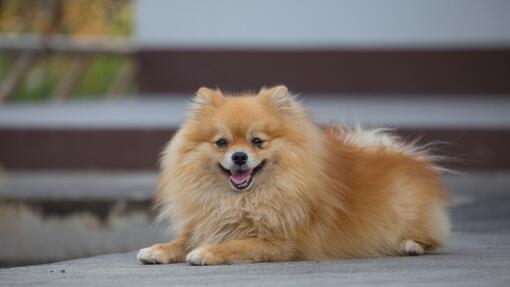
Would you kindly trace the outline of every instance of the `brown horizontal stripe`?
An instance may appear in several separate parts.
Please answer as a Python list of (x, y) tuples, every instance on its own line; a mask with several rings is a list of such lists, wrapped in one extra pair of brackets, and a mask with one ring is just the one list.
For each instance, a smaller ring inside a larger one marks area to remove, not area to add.
[(323, 93), (433, 93), (456, 94), (510, 94), (510, 48), (494, 49), (483, 49), (385, 50), (333, 50), (327, 51), (313, 50), (142, 50), (136, 53), (138, 64), (138, 78), (140, 91), (147, 93), (182, 92), (191, 93), (201, 86), (220, 87), (225, 90), (235, 91), (249, 89), (258, 89), (264, 85), (287, 84), (295, 91)]
[[(173, 129), (77, 130), (49, 129), (5, 129), (0, 129), (0, 164), (9, 169), (107, 169), (124, 170), (153, 169), (157, 168), (157, 163), (160, 152), (173, 133)], [(415, 130), (403, 129), (397, 132), (406, 139), (422, 138), (421, 143), (425, 143), (433, 141), (446, 142), (435, 146), (435, 152), (455, 159), (456, 160), (443, 163), (448, 167), (461, 170), (466, 169), (510, 169), (510, 130), (446, 129), (433, 130), (429, 129), (419, 129)]]
[(150, 130), (132, 129), (110, 130), (85, 130), (57, 129), (0, 129), (0, 164), (7, 168), (20, 169), (121, 169), (129, 170), (138, 169), (157, 169), (158, 155), (172, 134), (171, 130), (154, 129)]

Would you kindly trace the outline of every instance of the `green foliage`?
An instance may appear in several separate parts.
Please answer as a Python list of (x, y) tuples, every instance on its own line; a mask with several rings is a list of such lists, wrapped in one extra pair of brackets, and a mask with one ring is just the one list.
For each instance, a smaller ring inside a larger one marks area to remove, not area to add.
[(55, 33), (77, 35), (105, 35), (128, 36), (132, 35), (133, 13), (134, 0), (120, 0), (8, 0), (0, 0), (0, 32), (5, 33)]
[[(77, 36), (121, 36), (130, 37), (132, 33), (133, 19), (133, 1), (115, 0), (47, 0), (43, 1), (27, 0), (0, 0), (0, 33), (6, 33), (13, 35), (27, 33), (49, 33), (66, 34), (72, 37)], [(30, 70), (9, 99), (9, 101), (39, 101), (48, 100), (60, 82), (69, 72), (73, 62), (73, 57), (69, 55), (57, 54), (47, 54), (37, 58)], [(73, 91), (71, 98), (83, 98), (103, 96), (108, 90), (125, 64), (132, 65), (133, 60), (126, 56), (113, 56), (96, 55), (91, 57), (85, 72)], [(0, 52), (0, 83), (17, 61), (17, 55), (7, 54)]]
[[(9, 101), (13, 102), (28, 101), (43, 101), (48, 100), (61, 80), (68, 74), (72, 64), (72, 58), (66, 55), (54, 55), (52, 56), (39, 58), (25, 77), (23, 81), (16, 89)], [(110, 87), (116, 78), (119, 71), (126, 65), (132, 65), (131, 59), (121, 56), (94, 56), (89, 62), (86, 70), (72, 93), (72, 98), (82, 98), (103, 97), (108, 91)], [(9, 68), (13, 66), (15, 61), (14, 57), (4, 55), (0, 55), (0, 79), (4, 78)], [(133, 92), (133, 88), (128, 92)]]

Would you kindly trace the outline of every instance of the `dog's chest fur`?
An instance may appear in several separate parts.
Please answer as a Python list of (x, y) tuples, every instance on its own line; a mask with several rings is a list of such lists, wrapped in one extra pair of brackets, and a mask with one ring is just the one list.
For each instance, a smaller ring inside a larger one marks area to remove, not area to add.
[(191, 245), (196, 246), (219, 243), (224, 241), (237, 239), (269, 236), (274, 237), (289, 229), (288, 225), (290, 220), (286, 219), (289, 213), (278, 207), (271, 204), (254, 204), (250, 201), (244, 200), (236, 200), (236, 202), (223, 201), (222, 204), (217, 203), (216, 207), (201, 211), (198, 219), (196, 217), (197, 223), (193, 231), (191, 239)]

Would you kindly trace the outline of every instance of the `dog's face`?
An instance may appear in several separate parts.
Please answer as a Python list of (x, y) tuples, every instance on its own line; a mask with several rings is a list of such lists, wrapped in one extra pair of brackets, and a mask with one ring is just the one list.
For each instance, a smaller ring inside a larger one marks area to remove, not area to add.
[(215, 141), (216, 148), (219, 149), (220, 154), (220, 159), (218, 165), (222, 172), (228, 177), (231, 187), (237, 190), (242, 190), (249, 189), (252, 185), (257, 174), (263, 170), (266, 161), (263, 157), (263, 153), (257, 151), (257, 149), (262, 149), (267, 140), (260, 137), (256, 132), (251, 135), (246, 135), (245, 138), (241, 138), (233, 136), (219, 135), (219, 139)]
[(290, 107), (296, 103), (289, 96), (286, 88), (281, 86), (270, 89), (263, 89), (256, 95), (225, 97), (220, 91), (203, 88), (199, 89), (193, 105), (191, 119), (185, 128), (189, 130), (188, 139), (196, 145), (192, 153), (204, 168), (199, 169), (207, 172), (206, 179), (217, 181), (229, 186), (236, 191), (247, 191), (270, 179), (281, 158), (282, 154), (286, 152), (284, 147), (287, 140), (284, 117)]

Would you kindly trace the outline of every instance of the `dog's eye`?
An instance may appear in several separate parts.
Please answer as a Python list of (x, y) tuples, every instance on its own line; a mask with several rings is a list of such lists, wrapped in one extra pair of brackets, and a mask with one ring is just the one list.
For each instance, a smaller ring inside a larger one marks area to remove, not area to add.
[(228, 141), (226, 139), (222, 138), (220, 138), (220, 139), (216, 141), (216, 145), (220, 148), (224, 148), (227, 147), (228, 143)]
[(265, 141), (257, 137), (254, 137), (252, 140), (252, 144), (257, 147), (261, 147), (264, 142)]

